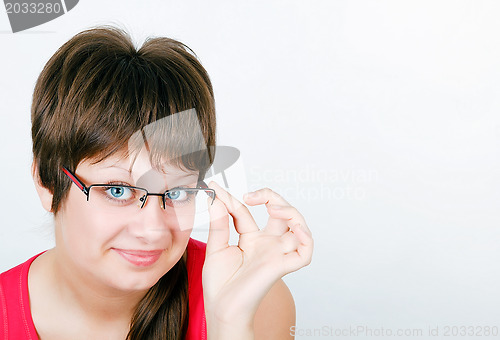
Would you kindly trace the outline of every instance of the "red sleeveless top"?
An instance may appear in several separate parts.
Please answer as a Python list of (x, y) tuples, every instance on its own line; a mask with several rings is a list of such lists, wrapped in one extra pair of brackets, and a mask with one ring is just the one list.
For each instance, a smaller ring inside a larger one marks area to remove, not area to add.
[[(31, 315), (28, 287), (28, 273), (30, 265), (40, 254), (38, 254), (27, 261), (1, 274), (0, 275), (0, 339), (7, 340), (39, 340)], [(189, 321), (186, 340), (207, 340), (206, 323), (204, 309), (202, 285), (202, 272), (205, 256), (206, 244), (190, 238), (187, 249), (188, 292), (189, 302)]]

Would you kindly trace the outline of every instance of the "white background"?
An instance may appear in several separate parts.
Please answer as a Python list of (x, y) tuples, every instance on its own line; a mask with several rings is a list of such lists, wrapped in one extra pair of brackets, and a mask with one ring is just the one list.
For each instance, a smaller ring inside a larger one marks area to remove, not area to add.
[[(336, 329), (365, 326), (374, 330), (420, 328), (427, 337), (428, 327), (438, 327), (442, 339), (446, 326), (500, 326), (500, 230), (500, 153), (500, 1), (251, 1), (114, 1), (81, 0), (75, 8), (62, 17), (22, 33), (12, 34), (5, 11), (0, 10), (0, 121), (1, 175), (0, 272), (5, 270), (52, 246), (51, 219), (41, 208), (30, 177), (30, 103), (35, 80), (49, 57), (75, 33), (98, 24), (116, 24), (127, 29), (139, 45), (148, 35), (167, 36), (181, 40), (195, 51), (211, 76), (215, 90), (218, 113), (218, 143), (241, 149), (242, 157), (228, 175), (236, 191), (269, 186), (282, 194), (304, 214), (315, 237), (315, 252), (312, 265), (285, 278), (294, 295), (297, 307), (297, 326), (302, 334), (326, 326)], [(264, 209), (252, 209), (259, 223), (265, 224)], [(329, 338), (324, 336), (296, 336), (300, 339)]]

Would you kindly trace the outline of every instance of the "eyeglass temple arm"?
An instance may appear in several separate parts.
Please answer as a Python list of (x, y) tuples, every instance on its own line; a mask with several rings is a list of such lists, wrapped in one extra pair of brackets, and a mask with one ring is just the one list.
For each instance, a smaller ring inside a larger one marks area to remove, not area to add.
[(88, 196), (89, 190), (70, 170), (63, 166), (62, 168), (63, 172), (67, 175), (78, 188), (83, 191), (84, 194)]
[(214, 189), (209, 188), (207, 184), (203, 181), (199, 181), (198, 183), (198, 187), (209, 191), (212, 194), (210, 195), (212, 199), (215, 199), (216, 195), (216, 193)]

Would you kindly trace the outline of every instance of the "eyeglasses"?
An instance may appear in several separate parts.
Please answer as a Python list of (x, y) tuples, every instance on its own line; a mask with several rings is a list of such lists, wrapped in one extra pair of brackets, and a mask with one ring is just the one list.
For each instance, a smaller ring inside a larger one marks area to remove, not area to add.
[(166, 212), (181, 216), (193, 216), (200, 213), (206, 212), (215, 199), (216, 195), (215, 191), (207, 187), (206, 183), (202, 181), (198, 182), (198, 186), (194, 188), (177, 187), (166, 191), (163, 193), (150, 193), (146, 189), (132, 186), (117, 184), (94, 184), (87, 186), (71, 171), (67, 167), (62, 167), (63, 171), (71, 180), (87, 197), (87, 201), (101, 208), (105, 208), (110, 212), (114, 211), (120, 213), (124, 213), (128, 212), (133, 213), (144, 207), (149, 196), (158, 196), (160, 200), (161, 205)]

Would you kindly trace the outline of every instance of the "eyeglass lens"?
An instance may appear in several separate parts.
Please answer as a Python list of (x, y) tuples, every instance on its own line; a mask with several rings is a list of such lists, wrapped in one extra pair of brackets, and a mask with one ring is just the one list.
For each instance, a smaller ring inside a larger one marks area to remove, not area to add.
[(205, 191), (204, 189), (180, 188), (173, 190), (169, 190), (164, 196), (164, 203), (161, 195), (154, 195), (150, 194), (145, 190), (138, 188), (122, 186), (94, 185), (89, 188), (88, 201), (93, 204), (122, 212), (131, 210), (137, 211), (146, 203), (145, 200), (158, 199), (159, 204), (165, 209), (167, 213), (172, 213), (179, 216), (191, 215), (206, 212), (213, 200), (211, 191)]

